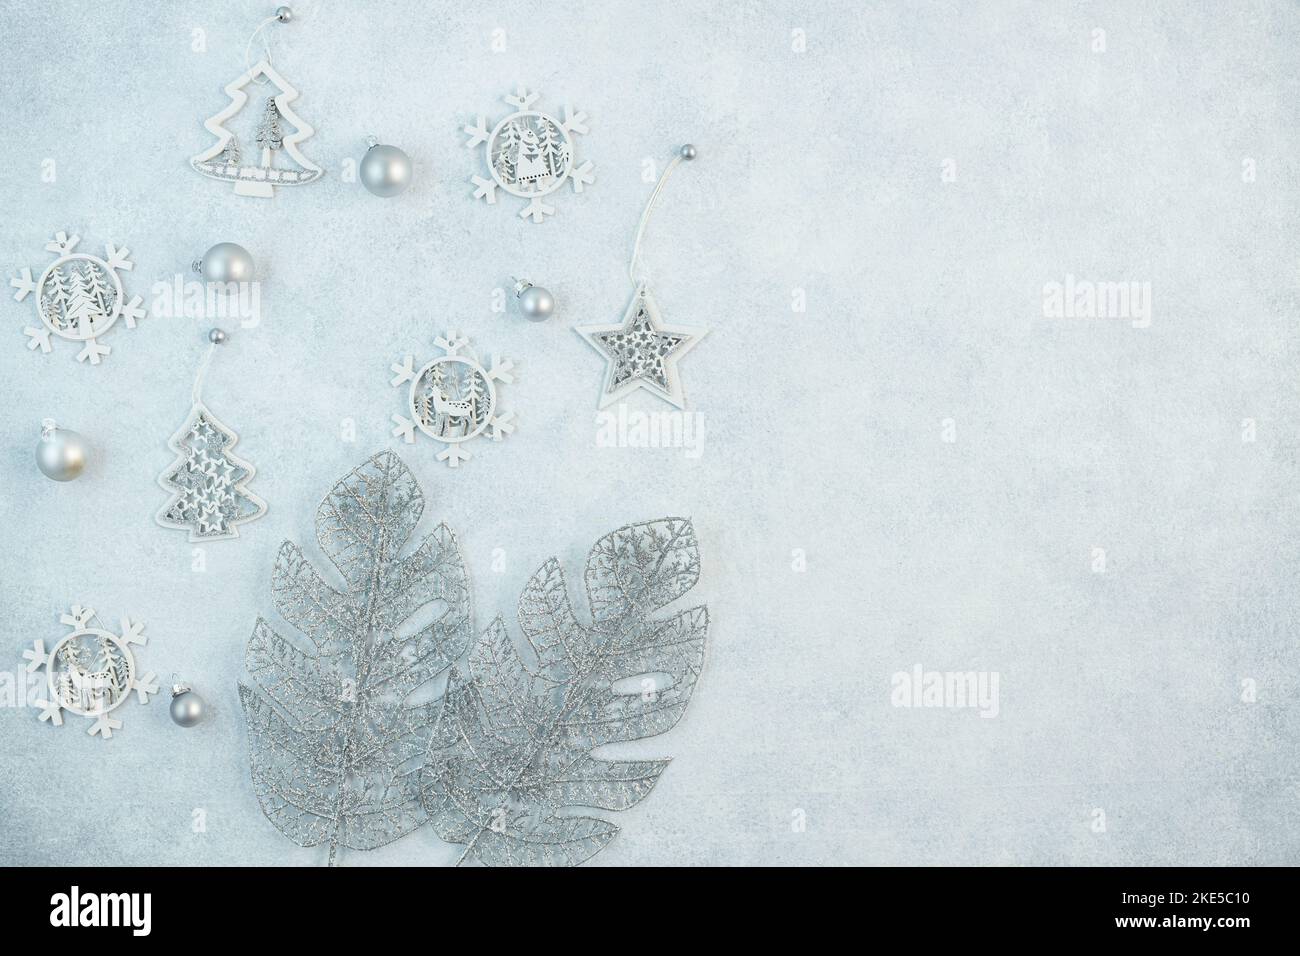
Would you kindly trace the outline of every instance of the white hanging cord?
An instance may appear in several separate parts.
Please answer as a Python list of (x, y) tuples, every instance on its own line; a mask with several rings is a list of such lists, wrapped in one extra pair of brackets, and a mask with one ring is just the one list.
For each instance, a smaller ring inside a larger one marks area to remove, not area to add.
[[(263, 21), (256, 29), (246, 45), (245, 54), (245, 60), (246, 72), (251, 72), (252, 66), (250, 57), (252, 44), (267, 25), (278, 20), (278, 16), (272, 16)], [(271, 65), (271, 55), (268, 41), (264, 37), (263, 42), (266, 64)], [(252, 81), (258, 85), (263, 85), (270, 81), (264, 76), (258, 76)]]
[[(276, 10), (275, 14), (261, 22), (250, 37), (245, 47), (245, 62), (246, 72), (251, 72), (252, 68), (250, 53), (253, 43), (267, 26), (273, 22), (288, 23), (292, 18), (292, 11), (287, 7), (282, 6)], [(268, 39), (263, 36), (264, 59), (269, 67), (271, 64), (271, 53)], [(261, 86), (269, 82), (268, 77), (261, 76), (253, 79), (254, 84)]]
[(665, 184), (674, 170), (687, 157), (680, 151), (670, 162), (660, 177), (646, 205), (638, 226), (629, 268), (629, 276), (634, 286), (639, 286), (644, 282), (645, 276), (638, 277), (637, 268), (643, 236), (653, 211)]
[(218, 343), (212, 342), (209, 347), (202, 360), (195, 378), (192, 390), (192, 404), (197, 405), (201, 403), (201, 392), (203, 383), (214, 352)]

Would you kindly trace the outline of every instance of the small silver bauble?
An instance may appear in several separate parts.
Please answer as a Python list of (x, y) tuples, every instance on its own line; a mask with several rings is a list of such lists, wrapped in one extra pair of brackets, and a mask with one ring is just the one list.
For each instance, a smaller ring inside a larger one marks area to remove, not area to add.
[(202, 258), (194, 263), (194, 271), (199, 273), (206, 281), (222, 283), (235, 282), (248, 282), (253, 280), (254, 266), (251, 254), (239, 244), (228, 242), (220, 242), (211, 247)]
[(290, 22), (293, 16), (292, 11), (288, 6), (279, 6), (276, 11), (276, 17), (279, 22), (286, 23)]
[(81, 474), (85, 467), (87, 451), (84, 441), (78, 433), (65, 429), (58, 428), (53, 419), (45, 419), (42, 423), (41, 437), (36, 447), (36, 459), (39, 469), (49, 478), (62, 482), (73, 480)]
[(213, 328), (209, 333), (209, 341), (214, 344), (221, 344), (225, 342), (228, 334), (223, 330), (219, 328)]
[(697, 148), (692, 144), (685, 144), (680, 149), (680, 154), (682, 158), (689, 161), (695, 159), (697, 155)]
[(379, 197), (390, 197), (400, 194), (409, 186), (412, 175), (412, 164), (406, 153), (400, 149), (390, 145), (384, 145), (372, 140), (369, 147), (360, 164), (360, 178), (367, 190)]
[(203, 715), (204, 705), (203, 699), (186, 684), (175, 684), (172, 689), (172, 700), (170, 706), (170, 714), (175, 723), (183, 727), (192, 727), (200, 721)]
[(528, 321), (538, 322), (545, 321), (554, 313), (555, 301), (552, 295), (547, 289), (533, 285), (526, 280), (517, 280), (514, 289), (519, 305), (520, 312)]

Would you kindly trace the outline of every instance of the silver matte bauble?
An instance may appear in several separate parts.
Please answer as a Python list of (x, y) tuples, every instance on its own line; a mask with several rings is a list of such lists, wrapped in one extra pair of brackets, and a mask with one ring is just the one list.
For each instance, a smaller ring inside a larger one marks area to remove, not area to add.
[(228, 242), (220, 242), (211, 247), (202, 258), (194, 263), (194, 270), (202, 275), (205, 281), (223, 283), (252, 281), (254, 272), (254, 263), (251, 254), (239, 244)]
[(412, 164), (404, 150), (389, 145), (375, 144), (368, 149), (360, 164), (360, 178), (367, 190), (379, 197), (390, 197), (400, 194), (409, 186), (412, 175)]
[(188, 686), (183, 684), (173, 685), (170, 713), (174, 722), (183, 727), (192, 727), (202, 719), (204, 707), (204, 703), (201, 697)]
[(77, 432), (59, 428), (52, 419), (45, 419), (42, 424), (42, 432), (35, 451), (38, 468), (49, 478), (62, 482), (73, 480), (81, 474), (86, 464), (87, 452), (85, 442)]
[(291, 8), (287, 6), (279, 6), (276, 11), (276, 18), (279, 22), (286, 23), (290, 22), (293, 16)]
[(529, 321), (538, 322), (544, 321), (554, 314), (555, 301), (552, 295), (547, 289), (533, 285), (526, 280), (517, 280), (515, 287), (515, 293), (518, 300), (520, 313)]
[(680, 149), (680, 155), (685, 160), (692, 160), (696, 158), (697, 154), (697, 148), (692, 144), (685, 144)]

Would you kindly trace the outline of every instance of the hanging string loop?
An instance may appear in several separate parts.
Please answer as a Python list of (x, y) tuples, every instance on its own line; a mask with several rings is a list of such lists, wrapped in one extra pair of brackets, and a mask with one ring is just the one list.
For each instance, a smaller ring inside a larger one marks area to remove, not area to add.
[(629, 268), (629, 277), (634, 287), (639, 287), (646, 282), (645, 274), (638, 274), (638, 269), (641, 247), (645, 231), (664, 187), (673, 172), (681, 162), (694, 159), (696, 155), (696, 148), (689, 144), (682, 147), (663, 171), (645, 207), (636, 232)]
[[(245, 47), (245, 62), (246, 72), (251, 72), (252, 68), (251, 57), (251, 51), (253, 44), (265, 28), (273, 22), (288, 23), (292, 18), (292, 11), (287, 7), (283, 6), (277, 9), (276, 13), (261, 22), (250, 37)], [(265, 61), (269, 67), (272, 61), (269, 40), (263, 35), (262, 42)], [(261, 86), (270, 81), (264, 76), (260, 76), (253, 79), (254, 84)]]

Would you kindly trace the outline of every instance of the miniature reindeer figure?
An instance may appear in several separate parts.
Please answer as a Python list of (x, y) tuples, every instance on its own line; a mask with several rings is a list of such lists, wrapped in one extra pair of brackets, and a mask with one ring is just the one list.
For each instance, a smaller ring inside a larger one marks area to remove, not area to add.
[(433, 389), (431, 395), (433, 408), (435, 413), (444, 416), (444, 426), (438, 431), (444, 435), (448, 433), (453, 420), (458, 420), (461, 425), (462, 434), (468, 434), (473, 422), (473, 403), (469, 401), (451, 401), (440, 389)]
[(95, 662), (103, 665), (99, 670), (91, 671), (86, 667), (80, 648), (68, 643), (59, 652), (65, 669), (59, 676), (58, 694), (63, 705), (88, 713), (98, 713), (105, 710), (120, 697), (123, 689), (119, 675), (114, 671), (113, 660), (115, 656), (107, 646), (102, 648), (103, 658)]

